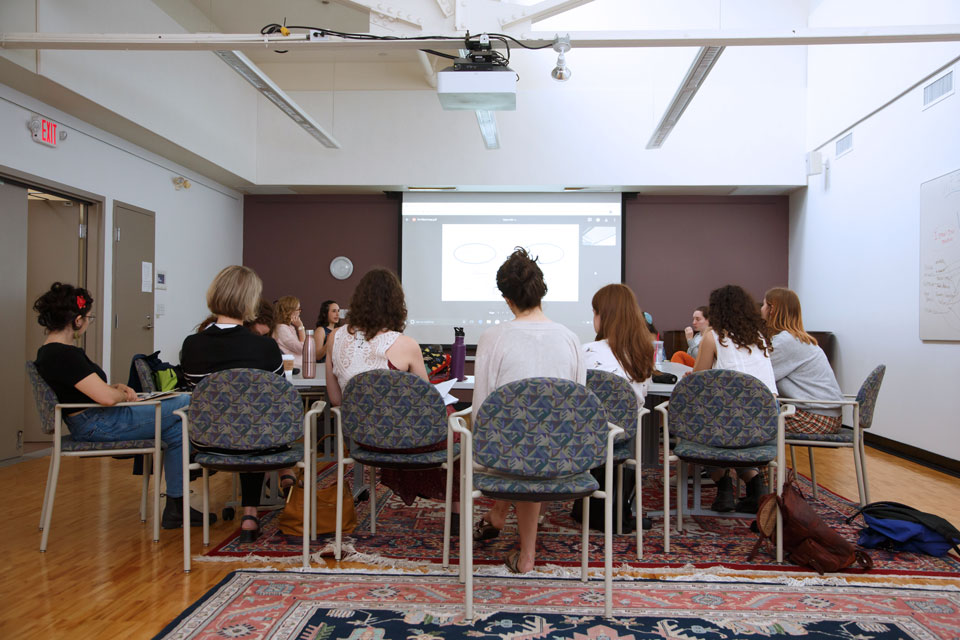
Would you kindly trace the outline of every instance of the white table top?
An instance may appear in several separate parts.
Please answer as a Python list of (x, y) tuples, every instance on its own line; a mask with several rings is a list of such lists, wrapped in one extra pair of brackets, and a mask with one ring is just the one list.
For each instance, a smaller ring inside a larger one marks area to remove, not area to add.
[[(688, 371), (692, 371), (692, 367), (679, 363), (665, 361), (656, 368), (665, 373), (670, 373), (677, 376), (678, 380)], [(674, 388), (675, 384), (660, 384), (651, 382), (648, 386), (648, 394), (662, 396), (670, 396)]]
[[(326, 387), (325, 372), (323, 367), (318, 366), (317, 371), (317, 375), (313, 378), (309, 379), (303, 378), (302, 373), (295, 375), (287, 379), (296, 387), (301, 388), (322, 387)], [(472, 390), (474, 387), (474, 376), (466, 376), (466, 380), (455, 383), (452, 389), (463, 389)]]

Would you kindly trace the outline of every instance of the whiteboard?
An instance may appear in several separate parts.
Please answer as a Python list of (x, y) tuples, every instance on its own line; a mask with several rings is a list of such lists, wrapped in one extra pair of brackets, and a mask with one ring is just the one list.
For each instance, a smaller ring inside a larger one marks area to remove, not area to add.
[(921, 184), (920, 225), (920, 282), (919, 323), (920, 339), (925, 340), (960, 341), (960, 169)]

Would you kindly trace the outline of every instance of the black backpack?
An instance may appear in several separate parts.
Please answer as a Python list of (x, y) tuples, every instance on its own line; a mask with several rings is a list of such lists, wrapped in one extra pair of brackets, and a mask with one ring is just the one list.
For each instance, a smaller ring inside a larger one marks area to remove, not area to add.
[[(184, 389), (183, 377), (180, 367), (163, 361), (159, 357), (159, 350), (149, 355), (137, 354), (132, 359), (127, 385), (137, 392), (144, 392), (136, 367), (136, 360), (143, 360), (152, 371), (157, 390), (163, 391)], [(171, 385), (166, 380), (175, 380), (172, 388), (164, 388)]]

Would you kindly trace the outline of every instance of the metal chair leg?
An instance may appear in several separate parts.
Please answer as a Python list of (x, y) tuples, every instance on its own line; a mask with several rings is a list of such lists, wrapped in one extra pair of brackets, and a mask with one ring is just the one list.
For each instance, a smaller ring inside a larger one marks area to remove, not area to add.
[(581, 565), (580, 578), (582, 582), (587, 582), (588, 578), (588, 560), (589, 538), (590, 501), (589, 496), (582, 498), (582, 520), (581, 543)]
[(812, 487), (812, 496), (814, 500), (818, 500), (818, 485), (816, 480), (816, 476), (814, 456), (814, 447), (807, 447), (811, 477)]

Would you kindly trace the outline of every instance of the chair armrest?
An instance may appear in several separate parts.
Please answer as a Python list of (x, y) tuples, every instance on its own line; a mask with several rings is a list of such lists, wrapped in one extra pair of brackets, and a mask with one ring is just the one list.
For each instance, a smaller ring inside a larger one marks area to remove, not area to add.
[(75, 409), (98, 408), (108, 408), (130, 406), (144, 406), (160, 404), (161, 399), (152, 399), (150, 400), (141, 400), (130, 402), (122, 402), (111, 405), (104, 405), (96, 403), (59, 403), (55, 405), (55, 409)]
[[(809, 399), (803, 399), (780, 397), (777, 400), (782, 404), (818, 404), (823, 405), (850, 406), (856, 404), (856, 400), (831, 400)], [(854, 396), (844, 396), (847, 397), (856, 397)]]

